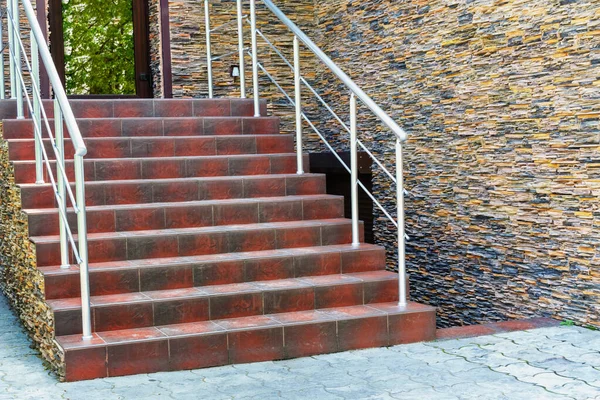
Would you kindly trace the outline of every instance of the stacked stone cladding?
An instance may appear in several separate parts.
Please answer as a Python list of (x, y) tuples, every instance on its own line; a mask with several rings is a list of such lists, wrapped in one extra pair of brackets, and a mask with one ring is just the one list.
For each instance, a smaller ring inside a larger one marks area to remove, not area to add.
[[(172, 67), (173, 97), (208, 97), (207, 66), (204, 5), (204, 1), (169, 1), (169, 15)], [(211, 34), (213, 57), (219, 57), (228, 53), (234, 53), (213, 62), (214, 88), (215, 97), (240, 96), (239, 78), (231, 78), (230, 67), (239, 65), (237, 49), (238, 41), (236, 18), (236, 1), (228, 0), (214, 0), (210, 2), (211, 28), (217, 30)], [(257, 1), (257, 26), (289, 60), (293, 61), (293, 36), (276, 18), (276, 17)], [(287, 92), (293, 94), (293, 75), (291, 70), (274, 51), (273, 52), (259, 36), (259, 60)], [(293, 110), (287, 100), (265, 74), (260, 71), (260, 93), (262, 98), (268, 99), (271, 107), (284, 120), (284, 131), (292, 130)], [(305, 27), (314, 28), (314, 10), (313, 1), (301, 0), (282, 5), (282, 9), (292, 15), (296, 23)], [(152, 67), (155, 87), (160, 87), (160, 41), (154, 41), (151, 45)], [(305, 75), (309, 79), (314, 78), (316, 69), (310, 66), (311, 60), (308, 51), (303, 48), (302, 57)], [(252, 96), (251, 57), (246, 53), (245, 61), (247, 95)], [(152, 0), (150, 7), (151, 20), (158, 20), (158, 0)], [(245, 46), (249, 51), (250, 43), (250, 34), (249, 23), (245, 20), (244, 25)], [(249, 17), (249, 3), (244, 1), (244, 16)]]
[(163, 66), (161, 35), (161, 27), (160, 0), (149, 0), (148, 3), (149, 29), (149, 41), (150, 69), (152, 80), (152, 93), (155, 98), (160, 98), (164, 97)]
[[(320, 46), (411, 134), (405, 150), (405, 181), (411, 195), (407, 200), (408, 261), (413, 299), (438, 306), (441, 326), (537, 315), (546, 315), (600, 327), (600, 229), (600, 5), (594, 0), (354, 1), (325, 0), (316, 3), (317, 27), (314, 34)], [(393, 138), (374, 119), (360, 118), (361, 135), (375, 151), (393, 166)], [(384, 174), (374, 176), (377, 195), (393, 210), (393, 188)], [(387, 243), (392, 257), (395, 253), (394, 232), (381, 218), (375, 228), (378, 241)], [(346, 97), (332, 92), (327, 99), (344, 108)], [(318, 78), (322, 86), (332, 86), (333, 78), (323, 70)]]
[[(412, 237), (407, 247), (412, 299), (438, 306), (440, 326), (475, 323), (536, 315), (575, 320), (582, 324), (600, 325), (600, 269), (598, 265), (600, 166), (600, 6), (594, 0), (427, 0), (411, 1), (373, 0), (357, 1), (325, 0), (317, 2), (277, 2), (345, 71), (411, 135), (405, 147), (405, 183), (411, 194), (406, 200), (407, 232)], [(176, 96), (207, 96), (202, 2), (170, 2), (174, 90)], [(348, 119), (348, 90), (308, 54), (303, 51), (303, 73), (347, 123)], [(361, 106), (359, 118), (360, 138), (394, 172), (393, 134)], [(337, 150), (347, 149), (347, 133), (313, 100), (304, 105)], [(284, 116), (284, 131), (294, 130), (290, 107), (261, 73), (261, 94), (270, 99), (274, 112)], [(259, 24), (291, 59), (291, 36), (259, 7)], [(396, 267), (396, 232), (376, 208), (376, 240), (389, 248), (390, 269)], [(215, 65), (216, 96), (237, 95), (237, 83), (228, 76), (228, 65), (237, 63), (233, 57)], [(374, 169), (375, 194), (395, 216), (395, 188), (387, 176)], [(271, 72), (281, 74), (285, 88), (292, 92), (292, 75), (274, 54), (261, 45), (261, 59)], [(235, 16), (235, 1), (212, 1), (213, 27)], [(213, 49), (235, 49), (235, 30), (226, 35), (213, 36)], [(323, 147), (306, 126), (307, 150), (323, 151)]]

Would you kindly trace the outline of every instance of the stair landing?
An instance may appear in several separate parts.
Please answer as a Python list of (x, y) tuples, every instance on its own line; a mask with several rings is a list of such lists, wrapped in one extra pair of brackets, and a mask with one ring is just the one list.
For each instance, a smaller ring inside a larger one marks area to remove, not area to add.
[[(69, 381), (161, 371), (202, 368), (220, 365), (282, 359), (435, 339), (435, 308), (414, 303), (398, 307), (398, 275), (385, 270), (385, 249), (370, 244), (351, 245), (351, 222), (344, 218), (343, 199), (325, 193), (325, 176), (316, 174), (297, 175), (293, 136), (279, 133), (279, 119), (266, 116), (266, 103), (262, 103), (262, 117), (253, 117), (252, 99), (188, 100), (73, 100), (73, 108), (89, 152), (85, 161), (93, 340), (81, 340), (81, 312), (78, 268), (60, 269), (58, 216), (50, 184), (35, 184), (34, 145), (31, 120), (14, 120), (14, 102), (2, 102), (3, 132), (28, 220), (30, 240), (35, 244), (37, 266), (44, 276), (46, 301), (53, 313), (55, 338), (64, 359), (64, 378)], [(66, 141), (67, 157), (72, 155), (72, 146)], [(75, 216), (70, 214), (70, 225), (76, 230)], [(67, 174), (72, 176), (72, 163), (67, 162)], [(51, 116), (50, 103), (44, 104)]]

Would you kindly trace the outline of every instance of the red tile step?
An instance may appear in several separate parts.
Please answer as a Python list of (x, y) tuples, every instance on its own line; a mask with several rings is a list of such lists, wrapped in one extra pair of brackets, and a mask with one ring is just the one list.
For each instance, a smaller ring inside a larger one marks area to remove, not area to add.
[[(88, 227), (88, 233), (187, 228), (194, 227), (276, 222), (320, 219), (343, 218), (344, 214), (343, 197), (330, 195), (312, 195), (310, 196), (292, 196), (265, 198), (213, 200), (176, 203), (158, 203), (100, 206), (87, 207), (86, 211)], [(29, 236), (46, 236), (58, 234), (59, 215), (57, 209), (24, 209), (28, 219)], [(71, 229), (76, 233), (77, 225), (76, 215), (71, 210), (68, 217)]]
[[(197, 287), (147, 292), (122, 293), (113, 295), (95, 296), (91, 297), (93, 331), (97, 332), (233, 318), (256, 315), (271, 314), (398, 301), (398, 274), (390, 271), (381, 270), (348, 274), (340, 274)], [(81, 333), (81, 298), (46, 300), (54, 315), (56, 336)]]
[[(217, 255), (148, 259), (90, 264), (90, 288), (92, 296), (99, 296), (123, 293), (155, 291), (259, 281), (265, 281), (303, 277), (385, 270), (385, 251), (383, 247), (367, 244), (362, 244), (356, 247), (346, 244), (337, 245), (222, 254)], [(38, 268), (44, 274), (45, 286), (45, 295), (47, 299), (80, 297), (79, 268), (72, 265), (68, 270), (55, 266)]]
[[(346, 219), (322, 219), (316, 220), (233, 225), (140, 231), (92, 233), (88, 235), (89, 263), (116, 261), (204, 255), (316, 246), (325, 245), (345, 244), (351, 242), (351, 221)], [(36, 249), (37, 267), (56, 265), (60, 264), (59, 240), (58, 236), (39, 236), (30, 238)]]
[[(94, 159), (86, 158), (84, 162), (85, 178), (87, 182), (97, 181), (143, 179), (158, 179), (249, 175), (290, 174), (297, 172), (297, 156), (294, 152), (289, 154), (247, 155), (201, 156), (140, 158), (122, 159)], [(36, 177), (36, 166), (35, 161), (14, 161), (13, 165), (16, 183), (35, 183)], [(65, 171), (69, 181), (74, 181), (74, 164), (73, 160), (66, 160), (65, 165)], [(57, 177), (56, 162), (50, 162), (54, 177)], [(48, 171), (44, 167), (44, 179), (49, 182)], [(308, 156), (304, 156), (304, 163), (308, 166)]]
[[(166, 136), (191, 136), (214, 135), (252, 135), (275, 134), (280, 133), (279, 118), (275, 117), (199, 117), (165, 118), (151, 117), (153, 118), (86, 118), (78, 119), (77, 122), (81, 133), (84, 138), (101, 137), (143, 137)], [(32, 120), (25, 119), (15, 120), (3, 120), (3, 135), (5, 139), (34, 139)], [(53, 130), (54, 122), (51, 118), (50, 123)]]
[[(230, 199), (265, 197), (277, 197), (291, 195), (302, 195), (325, 194), (325, 175), (308, 173), (302, 175), (290, 174), (193, 178), (132, 180), (87, 182), (85, 186), (86, 194), (86, 205), (91, 206), (151, 203)], [(46, 184), (20, 184), (22, 204), (22, 209), (56, 208), (52, 184)]]
[[(83, 139), (89, 151), (85, 159), (122, 158), (157, 157), (206, 156), (244, 154), (266, 154), (294, 152), (294, 140), (292, 135), (275, 134), (277, 135), (239, 135), (217, 136), (181, 136), (159, 137), (91, 138)], [(34, 147), (35, 143), (33, 139), (8, 139), (10, 161), (22, 161), (35, 159)], [(72, 159), (74, 154), (72, 142), (68, 139), (65, 143), (65, 159)], [(50, 159), (55, 158), (51, 146), (50, 139), (45, 139), (44, 143)]]
[[(254, 116), (254, 99), (70, 99), (69, 103), (76, 118), (101, 118), (124, 117), (180, 117), (203, 116)], [(0, 104), (0, 119), (16, 119), (16, 100), (3, 100)], [(43, 100), (44, 107), (48, 118), (53, 118), (53, 100)], [(261, 115), (267, 115), (267, 104), (265, 100), (261, 100)], [(24, 110), (27, 117), (28, 109), (25, 104)]]
[(264, 315), (162, 326), (95, 333), (93, 340), (82, 342), (80, 335), (56, 337), (65, 354), (66, 380), (71, 381), (144, 373), (202, 368), (235, 363), (244, 363), (301, 357), (349, 350), (435, 340), (435, 308), (410, 302), (405, 308), (392, 302)]

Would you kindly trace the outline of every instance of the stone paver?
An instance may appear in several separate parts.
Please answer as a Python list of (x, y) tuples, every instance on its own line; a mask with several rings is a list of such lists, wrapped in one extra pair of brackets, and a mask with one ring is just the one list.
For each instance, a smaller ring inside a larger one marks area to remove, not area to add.
[(62, 384), (50, 373), (46, 371), (4, 298), (0, 295), (0, 400), (59, 399), (71, 400), (188, 399), (226, 400), (275, 399), (346, 400), (365, 399), (395, 400), (402, 399), (468, 400), (557, 399), (600, 400), (600, 332), (574, 327), (557, 327), (476, 337), (315, 356), (309, 358), (223, 367), (199, 370), (150, 374)]

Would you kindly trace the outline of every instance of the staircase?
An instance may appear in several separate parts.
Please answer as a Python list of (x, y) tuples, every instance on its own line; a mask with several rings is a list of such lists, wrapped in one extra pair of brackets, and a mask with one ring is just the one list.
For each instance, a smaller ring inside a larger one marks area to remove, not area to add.
[[(58, 224), (59, 216), (50, 184), (36, 184), (33, 127), (31, 119), (4, 119), (3, 129), (28, 225), (30, 240), (35, 246), (37, 267), (44, 274), (45, 298), (53, 313), (55, 336), (64, 360), (64, 374), (67, 381), (289, 358), (433, 339), (435, 335), (435, 308), (412, 303), (398, 307), (398, 274), (385, 270), (385, 249), (370, 244), (351, 245), (351, 221), (344, 218), (343, 198), (325, 194), (325, 176), (316, 174), (297, 174), (293, 135), (280, 134), (278, 117), (255, 117), (251, 99), (155, 100), (73, 100), (71, 104), (86, 145), (85, 170), (93, 340), (82, 341), (80, 277), (77, 265), (61, 269)], [(67, 176), (72, 180), (73, 164), (66, 161)], [(66, 159), (71, 159), (73, 150), (67, 140)], [(76, 233), (76, 221), (71, 212), (72, 231)], [(266, 103), (261, 103), (262, 115), (266, 115)], [(51, 103), (43, 104), (51, 114)]]

